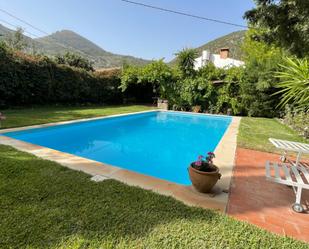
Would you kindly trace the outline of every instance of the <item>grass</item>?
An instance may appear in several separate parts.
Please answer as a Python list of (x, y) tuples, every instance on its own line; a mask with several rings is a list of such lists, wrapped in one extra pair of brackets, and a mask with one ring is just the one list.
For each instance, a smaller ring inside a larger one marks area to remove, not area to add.
[(159, 195), (150, 191), (146, 191), (136, 187), (131, 187), (113, 180), (108, 180), (98, 183), (90, 181), (90, 176), (61, 166), (53, 162), (44, 160), (4, 145), (0, 145), (0, 248), (146, 248), (290, 248), (309, 248), (309, 245), (286, 237), (280, 237), (243, 222), (238, 221), (224, 215), (208, 210), (186, 206), (172, 198)]
[(88, 118), (117, 114), (149, 110), (155, 108), (151, 106), (139, 105), (129, 105), (125, 106), (102, 106), (80, 107), (39, 107), (35, 108), (15, 109), (11, 109), (3, 111), (3, 112), (7, 118), (6, 120), (1, 122), (1, 128), (9, 128), (25, 126), (47, 123), (64, 121), (77, 119)]
[(238, 141), (238, 146), (244, 148), (262, 151), (269, 152), (281, 153), (282, 151), (276, 149), (267, 139), (271, 137), (274, 138), (300, 142), (309, 142), (300, 136), (293, 130), (287, 126), (274, 119), (265, 118), (261, 118), (243, 117), (241, 120), (237, 141)]

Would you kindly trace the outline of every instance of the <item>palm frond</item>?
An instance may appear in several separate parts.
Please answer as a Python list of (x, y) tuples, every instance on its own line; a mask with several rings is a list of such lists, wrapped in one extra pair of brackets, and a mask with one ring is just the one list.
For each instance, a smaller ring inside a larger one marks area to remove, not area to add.
[(278, 107), (282, 107), (288, 104), (293, 104), (297, 108), (305, 109), (305, 110), (309, 109), (309, 61), (306, 59), (288, 58), (283, 59), (286, 64), (280, 65), (281, 71), (277, 72), (276, 77), (281, 81), (275, 86), (281, 89), (274, 94), (279, 94), (282, 96)]

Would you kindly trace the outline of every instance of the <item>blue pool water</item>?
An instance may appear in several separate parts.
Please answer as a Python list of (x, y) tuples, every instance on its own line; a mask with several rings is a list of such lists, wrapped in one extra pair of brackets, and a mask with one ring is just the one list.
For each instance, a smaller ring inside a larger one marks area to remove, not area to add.
[(155, 111), (152, 112), (115, 117), (44, 128), (32, 129), (16, 132), (5, 133), (4, 135), (24, 141), (80, 156), (127, 169), (162, 179), (185, 185), (190, 184), (187, 169), (188, 165), (193, 161), (195, 161), (198, 155), (205, 154), (209, 151), (214, 151), (219, 142), (231, 121), (231, 117)]

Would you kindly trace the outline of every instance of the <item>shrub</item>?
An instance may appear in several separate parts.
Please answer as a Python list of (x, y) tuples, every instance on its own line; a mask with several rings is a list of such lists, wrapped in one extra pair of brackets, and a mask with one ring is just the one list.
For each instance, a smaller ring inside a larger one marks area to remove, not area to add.
[(57, 64), (61, 64), (68, 65), (72, 67), (80, 68), (84, 69), (88, 71), (94, 71), (93, 64), (93, 62), (85, 58), (78, 54), (70, 53), (72, 52), (68, 52), (63, 55), (59, 55), (55, 57), (55, 61)]
[(16, 52), (1, 44), (0, 49), (0, 105), (5, 107), (38, 104), (57, 104), (100, 103), (122, 103), (122, 93), (118, 88), (120, 84), (120, 77), (104, 77), (80, 68), (72, 67), (65, 65), (59, 65), (47, 57), (43, 56), (31, 56), (20, 52)]
[(243, 105), (242, 106), (242, 101), (240, 93), (240, 85), (243, 80), (244, 70), (243, 68), (239, 67), (233, 67), (231, 68), (226, 70), (226, 74), (224, 78), (224, 83), (218, 90), (218, 97), (216, 105), (216, 111), (219, 112), (226, 113), (230, 112), (232, 114), (236, 115), (243, 114), (245, 113), (245, 109)]
[(309, 111), (301, 110), (296, 110), (293, 108), (292, 110), (291, 106), (287, 105), (286, 107), (284, 119), (283, 118), (284, 123), (288, 125), (298, 132), (303, 136), (306, 138), (309, 138)]
[(151, 63), (143, 67), (134, 66), (126, 65), (123, 70), (121, 77), (121, 85), (120, 87), (123, 92), (128, 92), (129, 94), (133, 90), (138, 91), (138, 88), (144, 91), (144, 101), (154, 98), (152, 97), (170, 98), (172, 99), (174, 95), (177, 90), (175, 84), (178, 78), (176, 70), (175, 70), (164, 63), (162, 59)]
[(244, 54), (245, 54), (244, 61), (245, 61), (244, 74), (240, 83), (240, 92), (242, 105), (244, 109), (244, 114), (251, 116), (258, 116), (271, 117), (278, 116), (280, 110), (275, 108), (279, 102), (279, 98), (275, 98), (271, 95), (277, 91), (275, 87), (278, 81), (278, 80), (275, 76), (276, 71), (279, 69), (279, 65), (282, 61), (282, 56), (283, 52), (279, 48), (251, 38), (259, 31), (253, 30), (249, 30), (246, 35), (243, 46)]

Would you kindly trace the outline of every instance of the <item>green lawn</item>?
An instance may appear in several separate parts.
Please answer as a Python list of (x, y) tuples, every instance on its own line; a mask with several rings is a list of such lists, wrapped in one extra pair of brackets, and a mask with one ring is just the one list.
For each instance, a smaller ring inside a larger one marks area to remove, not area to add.
[(233, 219), (213, 211), (189, 207), (169, 197), (162, 196), (136, 187), (131, 187), (113, 180), (96, 183), (89, 180), (90, 176), (61, 166), (56, 163), (40, 159), (32, 155), (1, 145), (0, 153), (0, 248), (136, 248), (263, 248), (309, 248), (309, 245), (289, 238), (276, 236), (251, 225)]
[(274, 119), (263, 118), (259, 118), (243, 117), (241, 120), (238, 136), (238, 146), (244, 148), (252, 149), (262, 151), (270, 152), (281, 153), (281, 151), (276, 149), (268, 140), (269, 137), (288, 140), (302, 142), (308, 142), (303, 138), (297, 134), (297, 133), (287, 126), (282, 124)]
[(2, 111), (7, 118), (6, 120), (1, 122), (2, 125), (1, 128), (8, 128), (24, 126), (47, 123), (71, 120), (84, 118), (88, 118), (102, 116), (124, 113), (134, 112), (155, 109), (155, 108), (151, 106), (137, 105), (125, 106), (102, 106), (80, 107), (43, 107), (37, 108), (15, 109), (6, 110)]

